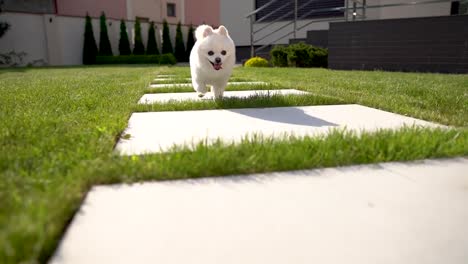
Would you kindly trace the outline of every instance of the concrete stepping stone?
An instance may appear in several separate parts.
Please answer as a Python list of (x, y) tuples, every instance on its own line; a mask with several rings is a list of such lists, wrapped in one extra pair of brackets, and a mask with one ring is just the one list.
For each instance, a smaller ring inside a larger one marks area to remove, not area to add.
[(346, 263), (373, 264), (377, 263), (420, 264), (448, 263), (455, 264), (465, 264), (468, 257), (468, 229), (466, 225), (468, 217), (468, 159), (459, 158), (450, 160), (430, 160), (408, 163), (390, 163), (323, 169), (180, 181), (157, 182), (128, 185), (97, 186), (92, 188), (70, 225), (49, 264), (113, 263), (160, 263), (169, 264), (192, 263), (216, 264), (261, 263), (275, 264)]
[(169, 74), (163, 74), (155, 76), (158, 78), (167, 78), (169, 79), (177, 77), (177, 75)]
[[(153, 88), (159, 88), (178, 87), (192, 87), (192, 84), (190, 83), (179, 83), (175, 84), (175, 83), (173, 84), (152, 84), (148, 87)], [(256, 82), (228, 82), (228, 85), (267, 85), (270, 83), (264, 82), (254, 81)]]
[[(142, 104), (165, 103), (171, 101), (184, 101), (207, 100), (213, 100), (213, 95), (211, 92), (206, 94), (203, 98), (199, 98), (196, 92), (191, 92), (187, 93), (164, 93), (150, 94), (146, 94), (140, 99), (138, 103)], [(238, 91), (226, 91), (224, 94), (224, 98), (248, 98), (254, 96), (263, 96), (286, 95), (294, 94), (298, 95), (308, 93), (303, 91), (292, 89), (281, 89), (279, 90), (260, 90)]]
[[(169, 78), (165, 77), (167, 78), (156, 78), (152, 80), (155, 82), (168, 81), (173, 80), (177, 80), (174, 78)], [(191, 80), (191, 78), (180, 78), (183, 80)]]
[[(174, 81), (178, 80), (182, 80), (191, 81), (191, 78), (177, 78), (177, 79), (173, 77), (164, 77), (160, 78), (157, 78), (153, 79), (153, 82), (166, 82), (174, 80)], [(232, 80), (236, 80), (236, 81), (240, 79), (238, 79), (233, 77), (233, 78), (229, 79)]]
[(134, 155), (167, 151), (174, 145), (192, 145), (203, 141), (209, 144), (219, 138), (226, 142), (239, 142), (242, 138), (256, 134), (260, 134), (267, 137), (279, 137), (292, 134), (299, 136), (312, 136), (329, 133), (334, 128), (356, 130), (374, 131), (378, 129), (395, 129), (407, 125), (416, 125), (434, 127), (439, 125), (433, 123), (359, 105), (321, 105), (319, 106), (260, 108), (192, 111), (156, 112), (133, 113), (129, 121), (129, 126), (123, 133), (130, 135), (129, 139), (120, 139), (116, 146), (116, 151), (123, 155)]

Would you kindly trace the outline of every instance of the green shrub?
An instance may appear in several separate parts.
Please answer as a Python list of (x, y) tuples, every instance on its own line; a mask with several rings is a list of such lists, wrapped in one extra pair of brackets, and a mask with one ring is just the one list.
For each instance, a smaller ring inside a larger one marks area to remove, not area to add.
[(167, 64), (172, 65), (176, 63), (175, 57), (171, 54), (166, 54), (162, 55), (131, 55), (109, 56), (96, 56), (96, 64)]
[(84, 40), (83, 53), (83, 64), (94, 64), (95, 62), (96, 56), (98, 52), (95, 40), (90, 16), (88, 14), (86, 15), (85, 26)]
[(172, 53), (173, 55), (173, 49), (171, 40), (170, 35), (169, 27), (167, 22), (165, 19), (163, 22), (163, 34), (162, 53), (164, 54), (168, 53)]
[(276, 67), (287, 67), (288, 65), (288, 59), (287, 48), (283, 46), (276, 46), (270, 51), (271, 61), (272, 65)]
[(193, 25), (190, 25), (188, 32), (187, 40), (186, 51), (186, 60), (189, 61), (190, 54), (193, 47), (195, 43), (194, 32), (194, 30)]
[(154, 22), (151, 22), (149, 26), (148, 33), (148, 37), (146, 54), (150, 55), (154, 55), (159, 54), (159, 49), (158, 51), (157, 44), (155, 35), (155, 31)]
[(141, 55), (145, 54), (145, 49), (142, 41), (141, 32), (141, 25), (138, 18), (137, 17), (134, 26), (135, 33), (134, 40), (134, 45), (133, 54), (137, 55)]
[(103, 11), (100, 17), (100, 34), (99, 51), (99, 55), (107, 56), (111, 56), (113, 55), (111, 45), (109, 39), (107, 28), (105, 13)]
[(131, 53), (130, 45), (126, 28), (126, 24), (125, 24), (124, 20), (121, 20), (120, 27), (120, 32), (119, 47), (119, 51), (120, 55), (130, 55)]
[(160, 57), (160, 64), (162, 64), (173, 65), (177, 63), (177, 61), (174, 55), (170, 53), (166, 53), (168, 54), (162, 54)]
[(301, 43), (294, 44), (287, 46), (277, 46), (273, 48), (270, 52), (272, 64), (275, 66), (280, 67), (290, 66), (291, 67), (327, 67), (328, 57), (328, 51), (325, 49), (317, 47), (300, 42)]
[(186, 52), (183, 38), (181, 26), (181, 25), (180, 21), (177, 25), (175, 43), (175, 56), (178, 62), (182, 62), (187, 61), (186, 58)]
[(253, 57), (246, 61), (244, 66), (247, 67), (269, 67), (269, 64), (267, 60), (263, 58), (259, 57)]

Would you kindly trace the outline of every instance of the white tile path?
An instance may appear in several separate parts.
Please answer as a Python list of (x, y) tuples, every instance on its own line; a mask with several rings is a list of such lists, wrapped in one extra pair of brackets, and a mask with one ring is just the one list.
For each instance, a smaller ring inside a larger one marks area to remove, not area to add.
[[(325, 169), (179, 181), (93, 187), (73, 220), (50, 263), (55, 264), (96, 263), (228, 263), (350, 263), (369, 264), (377, 263), (400, 264), (465, 263), (468, 258), (468, 174), (468, 159), (459, 158), (450, 160), (379, 164)], [(235, 142), (248, 133), (262, 133), (265, 137), (285, 134), (310, 135), (325, 133), (331, 128), (361, 129), (371, 131), (381, 128), (397, 128), (404, 125), (439, 126), (428, 122), (358, 105), (286, 107), (273, 108), (143, 113), (133, 113), (126, 131), (132, 137), (128, 140), (121, 140), (115, 149), (124, 155), (163, 151), (172, 145), (217, 138)], [(141, 101), (154, 100), (165, 102), (175, 94), (164, 94), (164, 96), (146, 95)], [(177, 94), (179, 99), (191, 98), (195, 93)]]
[[(173, 83), (171, 84), (150, 84), (149, 87), (152, 88), (159, 88), (178, 87), (192, 87), (192, 84), (190, 83)], [(228, 85), (267, 85), (270, 83), (264, 82), (260, 82), (256, 81), (254, 82), (228, 82)]]
[(326, 134), (334, 128), (343, 129), (373, 131), (386, 128), (395, 129), (406, 125), (410, 126), (415, 125), (432, 127), (439, 126), (433, 123), (359, 105), (323, 105), (319, 106), (234, 109), (191, 111), (159, 112), (133, 113), (129, 121), (129, 125), (124, 133), (130, 135), (130, 139), (120, 139), (116, 146), (116, 151), (123, 155), (133, 155), (162, 152), (169, 150), (174, 145), (190, 145), (203, 141), (209, 143), (219, 138), (227, 142), (238, 142), (247, 135), (258, 134), (268, 137), (278, 137), (288, 134), (293, 134), (298, 136)]
[(222, 264), (255, 263), (282, 264), (286, 263), (303, 264), (317, 263), (386, 264), (466, 264), (468, 259), (468, 159), (459, 158), (450, 160), (431, 160), (409, 163), (391, 163), (313, 170), (191, 180), (93, 187), (75, 216), (50, 264), (115, 263), (153, 263), (176, 264), (185, 263)]
[(163, 75), (158, 75), (155, 77), (160, 78), (170, 78), (168, 79), (172, 78), (176, 78), (177, 76), (178, 75), (166, 74), (161, 74)]
[[(196, 92), (191, 92), (187, 93), (166, 93), (146, 94), (139, 100), (139, 104), (165, 103), (172, 101), (185, 101), (208, 100), (213, 100), (213, 95), (211, 92), (206, 94), (203, 98), (199, 98)], [(292, 89), (280, 89), (278, 90), (259, 90), (237, 91), (228, 91), (224, 92), (224, 98), (248, 98), (254, 96), (263, 96), (286, 95), (296, 95), (309, 94), (303, 91)]]
[(153, 79), (154, 82), (165, 81), (180, 80), (191, 80), (191, 78), (185, 78), (177, 79), (165, 77), (166, 78), (157, 78)]
[[(167, 82), (171, 81), (174, 82), (172, 81), (184, 80), (191, 81), (191, 78), (183, 78), (167, 77), (163, 77), (161, 78), (157, 78), (153, 79), (153, 82), (161, 82), (163, 81), (167, 83)], [(231, 76), (230, 80), (238, 80), (238, 78), (232, 77)]]

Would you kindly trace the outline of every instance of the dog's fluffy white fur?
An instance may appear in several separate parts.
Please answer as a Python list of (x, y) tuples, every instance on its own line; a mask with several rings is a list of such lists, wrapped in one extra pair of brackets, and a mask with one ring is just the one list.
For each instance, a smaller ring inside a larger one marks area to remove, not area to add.
[(230, 77), (235, 63), (235, 46), (233, 41), (230, 37), (227, 30), (224, 26), (220, 26), (218, 29), (214, 29), (210, 26), (206, 25), (201, 25), (195, 30), (196, 42), (191, 51), (190, 58), (190, 62), (192, 81), (193, 86), (195, 90), (201, 98), (207, 91), (207, 85), (211, 85), (213, 94), (215, 99), (222, 99), (225, 88)]

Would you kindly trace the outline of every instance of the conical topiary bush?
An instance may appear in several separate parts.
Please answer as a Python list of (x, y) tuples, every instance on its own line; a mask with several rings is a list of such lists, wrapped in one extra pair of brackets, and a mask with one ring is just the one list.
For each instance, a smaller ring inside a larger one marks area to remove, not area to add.
[(173, 49), (171, 41), (169, 28), (168, 24), (166, 20), (164, 20), (163, 23), (163, 37), (162, 50), (162, 54), (170, 53), (173, 54)]
[(149, 26), (148, 33), (148, 37), (146, 54), (151, 55), (159, 54), (159, 49), (158, 51), (157, 44), (155, 35), (155, 31), (154, 22), (151, 22)]
[(87, 14), (86, 16), (85, 23), (84, 43), (83, 50), (83, 64), (94, 64), (96, 59), (97, 51), (98, 53), (96, 44), (92, 27), (91, 17)]
[(105, 13), (103, 11), (100, 17), (100, 34), (99, 51), (99, 55), (109, 56), (113, 56), (111, 45), (109, 39), (107, 28), (106, 21)]
[(141, 55), (145, 54), (145, 51), (141, 35), (141, 27), (138, 17), (135, 22), (134, 29), (135, 29), (134, 44), (133, 54), (137, 55)]
[(190, 25), (188, 32), (187, 40), (186, 51), (186, 59), (188, 62), (190, 55), (191, 51), (195, 43), (194, 30), (193, 25)]
[(131, 54), (131, 50), (127, 32), (126, 27), (125, 21), (122, 19), (120, 23), (120, 32), (119, 47), (119, 51), (120, 55), (129, 55)]
[(182, 62), (187, 61), (186, 58), (186, 52), (183, 38), (181, 26), (181, 25), (180, 21), (177, 25), (175, 43), (175, 56), (178, 62)]

